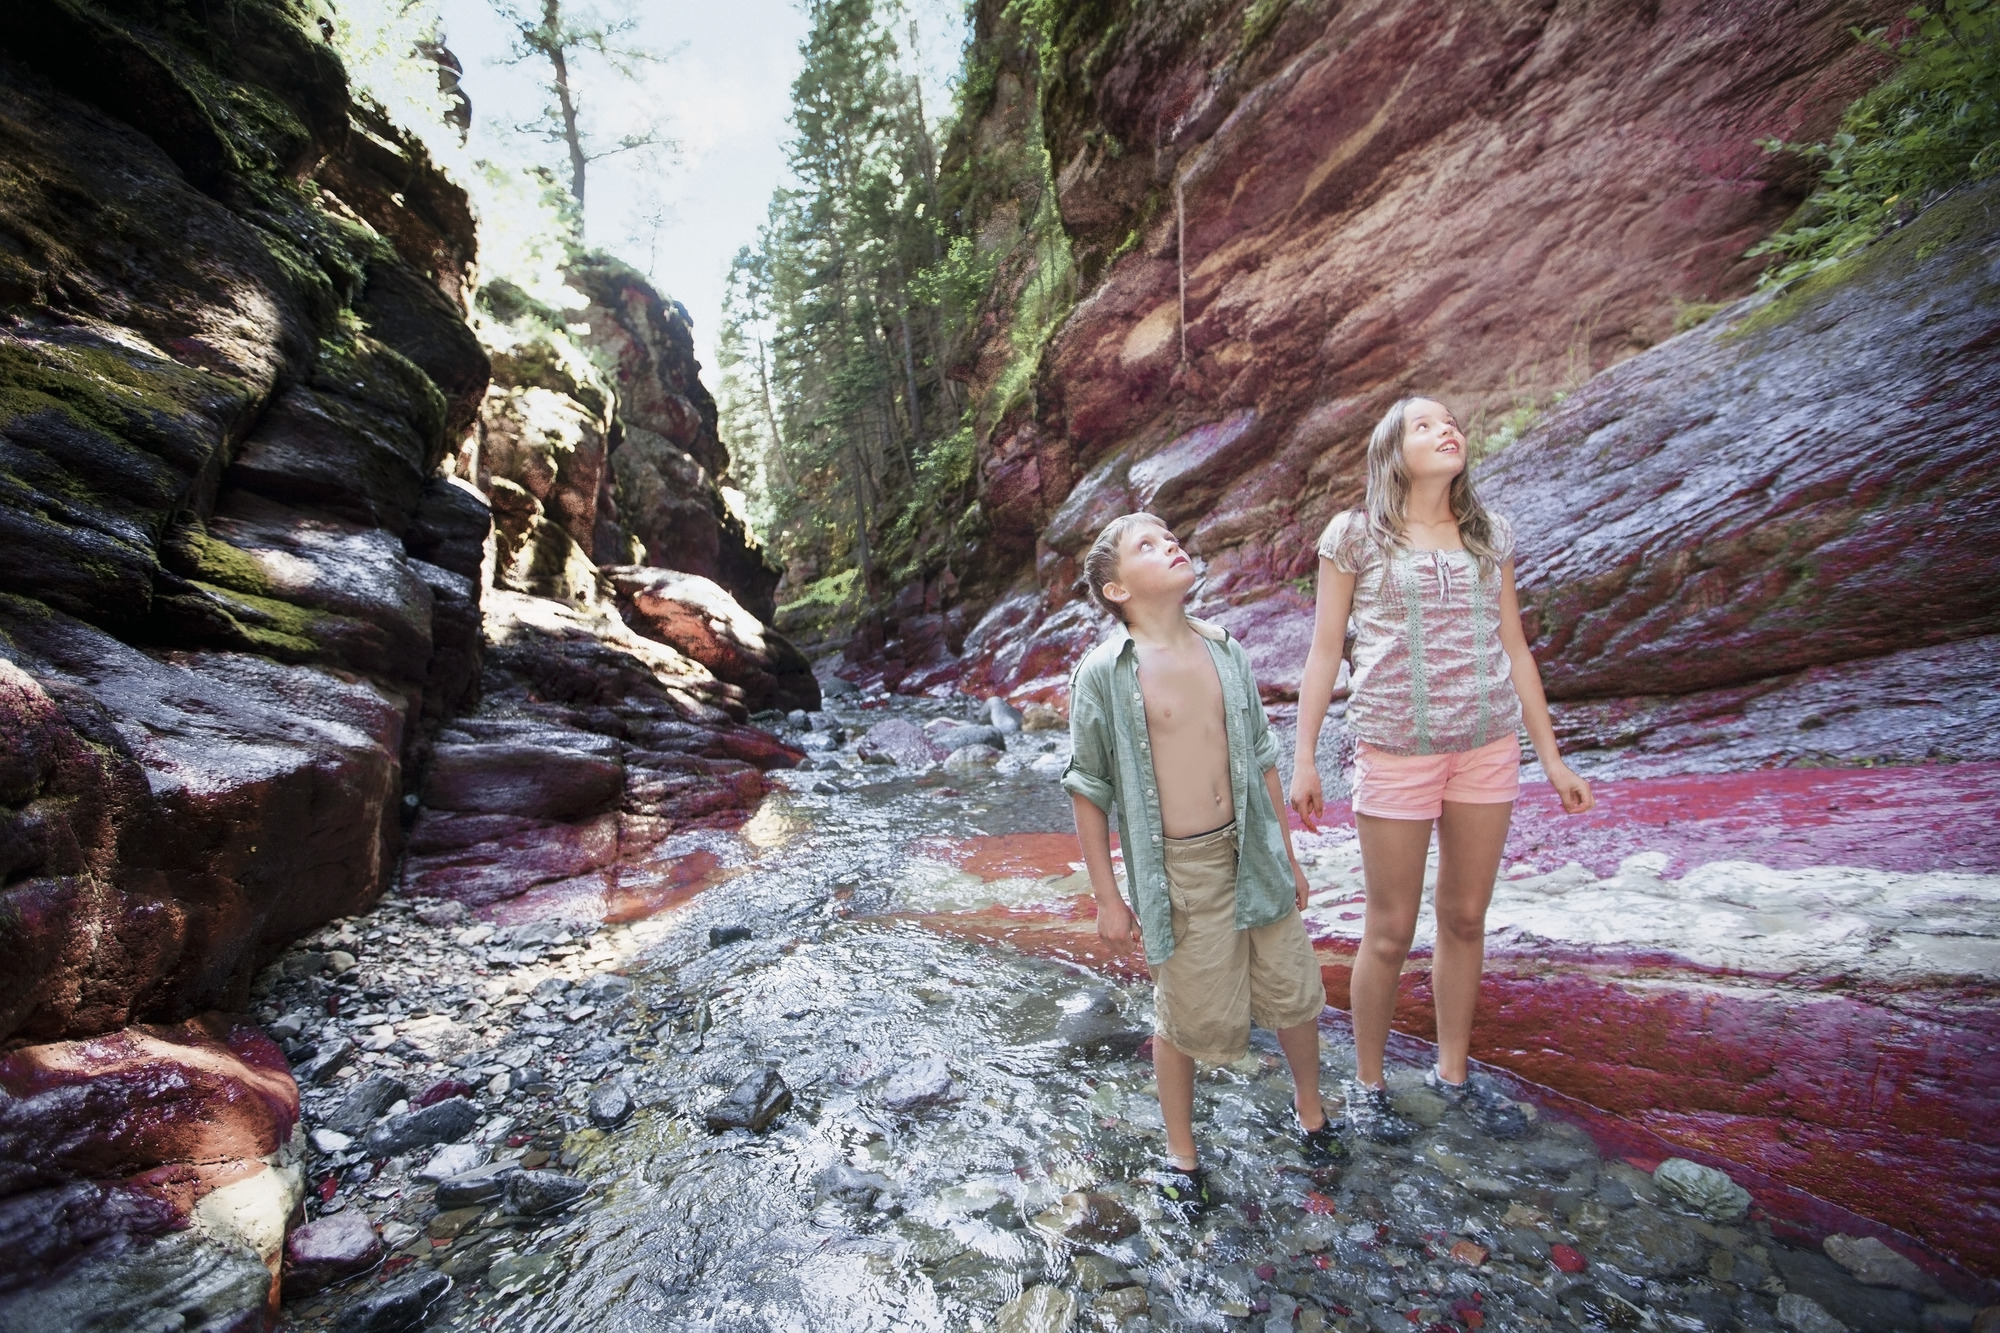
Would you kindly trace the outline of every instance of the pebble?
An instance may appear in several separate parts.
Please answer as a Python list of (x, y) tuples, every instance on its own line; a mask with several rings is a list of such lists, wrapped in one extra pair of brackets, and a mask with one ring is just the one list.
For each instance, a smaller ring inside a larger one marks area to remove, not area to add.
[(302, 1085), (316, 1086), (324, 1083), (350, 1062), (356, 1051), (356, 1044), (350, 1039), (342, 1037), (326, 1043), (322, 1043), (313, 1056), (294, 1069), (294, 1080)]
[(377, 1158), (391, 1157), (440, 1143), (458, 1140), (470, 1132), (482, 1118), (478, 1106), (467, 1098), (454, 1097), (428, 1107), (391, 1117), (366, 1135), (364, 1144), (370, 1155)]
[(455, 1143), (440, 1147), (414, 1175), (416, 1180), (439, 1182), (462, 1175), (483, 1166), (490, 1156), (490, 1149), (477, 1144), (463, 1144)]
[(1052, 1286), (1038, 1285), (1029, 1288), (1019, 1296), (1002, 1306), (996, 1318), (997, 1333), (1068, 1333), (1076, 1321), (1077, 1301), (1073, 1294)]
[(329, 1155), (346, 1151), (355, 1140), (347, 1134), (327, 1128), (318, 1128), (311, 1131), (308, 1137), (315, 1149)]
[(520, 1171), (508, 1177), (504, 1193), (506, 1211), (520, 1215), (535, 1216), (561, 1210), (582, 1196), (588, 1189), (587, 1181), (550, 1171)]
[(322, 1118), (324, 1126), (349, 1136), (358, 1136), (366, 1133), (372, 1124), (394, 1104), (407, 1098), (407, 1088), (401, 1079), (385, 1074), (376, 1074), (365, 1077), (355, 1084), (337, 1106)]
[(539, 1283), (556, 1263), (556, 1256), (545, 1254), (507, 1256), (494, 1261), (486, 1272), (487, 1281), (497, 1295), (506, 1296), (525, 1290)]
[(1777, 1320), (1782, 1327), (1793, 1333), (1847, 1333), (1847, 1326), (1832, 1316), (1816, 1302), (1808, 1297), (1794, 1293), (1787, 1293), (1779, 1298), (1776, 1309)]
[(932, 1056), (912, 1062), (893, 1073), (882, 1089), (881, 1103), (888, 1110), (905, 1113), (936, 1105), (951, 1099), (956, 1090), (947, 1065), (942, 1058)]
[(1098, 1192), (1072, 1192), (1063, 1196), (1056, 1205), (1035, 1217), (1035, 1226), (1081, 1245), (1099, 1245), (1112, 1243), (1137, 1233), (1140, 1228), (1139, 1220), (1114, 1198)]
[(791, 1105), (792, 1094), (776, 1069), (766, 1069), (750, 1075), (737, 1084), (728, 1096), (706, 1113), (705, 1122), (712, 1131), (721, 1132), (734, 1129), (762, 1132), (780, 1114)]
[(1867, 1285), (1898, 1288), (1940, 1300), (1946, 1295), (1941, 1286), (1914, 1262), (1874, 1237), (1859, 1238), (1836, 1234), (1827, 1237), (1823, 1243), (1825, 1253), (1859, 1281)]
[(315, 1292), (376, 1265), (383, 1258), (383, 1244), (367, 1218), (358, 1211), (326, 1215), (292, 1230), (285, 1242), (284, 1291), (289, 1295)]
[(440, 1181), (435, 1191), (435, 1203), (442, 1210), (492, 1202), (502, 1197), (508, 1179), (522, 1169), (516, 1161), (504, 1161), (462, 1173)]
[(439, 1272), (424, 1270), (404, 1274), (359, 1297), (342, 1310), (334, 1325), (336, 1333), (395, 1333), (418, 1326), (431, 1310), (451, 1289), (453, 1279)]
[(612, 1128), (624, 1122), (633, 1113), (634, 1105), (631, 1093), (620, 1081), (606, 1081), (591, 1091), (587, 1106), (587, 1114), (592, 1124), (600, 1128)]
[(1738, 1221), (1746, 1217), (1752, 1199), (1749, 1193), (1723, 1172), (1682, 1158), (1669, 1158), (1660, 1163), (1653, 1174), (1654, 1182), (1668, 1195), (1714, 1222), (1727, 1223)]
[(1002, 750), (986, 744), (968, 744), (954, 748), (943, 762), (944, 771), (958, 777), (971, 776), (996, 765), (1004, 755)]
[(415, 907), (414, 914), (418, 920), (429, 926), (440, 927), (459, 925), (469, 920), (470, 912), (464, 903), (453, 900), (445, 899), (421, 903)]
[(729, 926), (711, 927), (709, 933), (709, 943), (711, 950), (731, 944), (750, 940), (753, 936), (749, 926), (733, 925)]

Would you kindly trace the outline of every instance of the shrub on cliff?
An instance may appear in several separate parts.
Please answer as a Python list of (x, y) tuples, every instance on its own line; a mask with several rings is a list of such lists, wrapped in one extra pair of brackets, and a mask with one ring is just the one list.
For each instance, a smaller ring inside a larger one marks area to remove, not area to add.
[(1828, 266), (1908, 218), (1949, 189), (2000, 171), (2000, 0), (1945, 0), (1937, 8), (1914, 7), (1906, 23), (1863, 36), (1863, 40), (1894, 56), (1899, 64), (1887, 80), (1849, 106), (1831, 142), (1809, 145), (1768, 142), (1766, 150), (1798, 152), (1825, 163), (1821, 183), (1785, 229), (1748, 252), (1782, 257), (1764, 274), (1764, 284), (1786, 282)]

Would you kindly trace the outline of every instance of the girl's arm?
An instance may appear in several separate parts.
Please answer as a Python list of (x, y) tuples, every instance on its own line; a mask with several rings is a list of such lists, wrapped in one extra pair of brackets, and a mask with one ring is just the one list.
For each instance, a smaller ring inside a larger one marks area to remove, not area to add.
[(1523, 720), (1532, 745), (1551, 786), (1557, 791), (1566, 813), (1579, 814), (1590, 810), (1595, 802), (1589, 784), (1572, 772), (1560, 757), (1539, 671), (1528, 644), (1520, 619), (1512, 558), (1503, 563), (1499, 629), (1501, 640), (1511, 664), (1510, 677), (1522, 705)]
[(1320, 557), (1314, 631), (1300, 690), (1294, 769), (1289, 802), (1309, 828), (1316, 828), (1325, 807), (1316, 762), (1319, 738), (1333, 695), (1343, 654), (1356, 577), (1337, 568), (1330, 559)]

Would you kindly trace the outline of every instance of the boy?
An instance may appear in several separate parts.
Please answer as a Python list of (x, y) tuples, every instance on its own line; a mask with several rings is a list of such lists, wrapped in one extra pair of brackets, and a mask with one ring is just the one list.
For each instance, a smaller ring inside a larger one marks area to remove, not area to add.
[[(1304, 1154), (1314, 1166), (1335, 1160), (1342, 1149), (1320, 1103), (1317, 1019), (1326, 1001), (1319, 970), (1301, 920), (1308, 885), (1293, 853), (1275, 766), (1277, 754), (1246, 654), (1225, 630), (1188, 617), (1183, 606), (1196, 578), (1192, 563), (1161, 519), (1141, 512), (1116, 519), (1103, 530), (1083, 562), (1090, 594), (1120, 622), (1122, 629), (1083, 658), (1072, 681), (1072, 758), (1061, 781), (1072, 794), (1078, 832), (1095, 898), (1099, 936), (1121, 952), (1140, 941), (1156, 986), (1154, 1064), (1169, 1152), (1160, 1192), (1191, 1222), (1209, 1201), (1191, 1127), (1195, 1060), (1228, 1063), (1244, 1055), (1252, 1018), (1275, 1033), (1292, 1072)], [(1121, 897), (1111, 868), (1108, 813), (1118, 810), (1131, 907)]]

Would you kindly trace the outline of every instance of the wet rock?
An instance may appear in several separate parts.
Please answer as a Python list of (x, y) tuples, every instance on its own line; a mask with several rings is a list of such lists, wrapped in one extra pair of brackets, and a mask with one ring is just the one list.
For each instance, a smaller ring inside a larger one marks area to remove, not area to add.
[(471, 1084), (460, 1078), (446, 1078), (432, 1083), (413, 1099), (412, 1105), (419, 1108), (426, 1107), (452, 1097), (470, 1097), (475, 1091)]
[(453, 1286), (450, 1276), (431, 1270), (420, 1270), (401, 1275), (354, 1299), (339, 1312), (333, 1323), (334, 1333), (397, 1333), (420, 1326)]
[(1003, 697), (995, 696), (988, 700), (987, 711), (992, 727), (1003, 733), (1019, 732), (1024, 729), (1025, 716), (1022, 711), (1015, 708)]
[(989, 1310), (1002, 1304), (1019, 1291), (1019, 1279), (1012, 1267), (976, 1250), (967, 1249), (956, 1253), (936, 1267), (932, 1281), (939, 1291), (969, 1306)]
[(1003, 752), (988, 745), (979, 744), (965, 746), (951, 751), (943, 762), (944, 770), (956, 777), (969, 777), (994, 767), (1003, 758)]
[(425, 1108), (393, 1117), (367, 1134), (364, 1143), (371, 1156), (388, 1157), (459, 1139), (470, 1133), (481, 1117), (478, 1106), (467, 1098), (454, 1097)]
[(498, 814), (524, 818), (572, 821), (600, 813), (615, 805), (624, 787), (625, 771), (617, 759), (555, 746), (514, 743), (439, 744), (426, 777), (424, 804), (433, 809), (478, 814)]
[(294, 1229), (285, 1240), (284, 1293), (289, 1296), (310, 1294), (375, 1266), (383, 1257), (384, 1250), (379, 1237), (363, 1212), (351, 1209), (312, 1221)]
[(350, 1135), (331, 1129), (319, 1128), (311, 1131), (308, 1137), (314, 1148), (323, 1154), (333, 1154), (345, 1151), (351, 1146), (354, 1140)]
[(423, 1165), (413, 1173), (415, 1180), (441, 1182), (475, 1171), (485, 1164), (492, 1150), (482, 1145), (453, 1143), (438, 1148)]
[(792, 1103), (792, 1094), (777, 1069), (766, 1069), (747, 1076), (719, 1103), (705, 1114), (705, 1122), (712, 1131), (719, 1132), (738, 1129), (761, 1132)]
[(1151, 1033), (1134, 1027), (1123, 1017), (1114, 993), (1108, 989), (1091, 991), (1082, 1005), (1066, 1004), (1064, 1015), (1057, 1025), (1054, 1035), (1079, 1054), (1131, 1057)]
[[(1770, 1253), (1771, 1264), (1786, 1290), (1809, 1299), (1855, 1328), (1869, 1330), (1906, 1328), (1919, 1324), (1924, 1302), (1918, 1295), (1904, 1290), (1864, 1285), (1821, 1251), (1775, 1247)], [(1743, 1279), (1743, 1260), (1738, 1258), (1739, 1282)]]
[(607, 1006), (631, 994), (635, 985), (628, 977), (607, 973), (599, 973), (582, 983), (578, 988), (585, 1002), (601, 1007)]
[(1910, 1259), (1894, 1250), (1876, 1237), (1858, 1238), (1835, 1233), (1825, 1239), (1822, 1247), (1825, 1253), (1861, 1283), (1872, 1286), (1897, 1288), (1941, 1300), (1945, 1298), (1945, 1293), (1937, 1281)]
[(1092, 1294), (1132, 1285), (1139, 1280), (1133, 1273), (1111, 1259), (1085, 1251), (1075, 1255), (1071, 1262), (1072, 1275), (1079, 1289), (1087, 1294)]
[(1751, 1200), (1749, 1193), (1723, 1172), (1680, 1158), (1669, 1158), (1661, 1163), (1654, 1172), (1655, 1183), (1669, 1196), (1714, 1222), (1726, 1223), (1738, 1221), (1747, 1215)]
[(557, 1257), (549, 1254), (509, 1255), (493, 1261), (487, 1272), (488, 1282), (497, 1295), (505, 1296), (537, 1287), (556, 1268)]
[(591, 1091), (587, 1105), (587, 1114), (592, 1124), (600, 1128), (613, 1128), (623, 1123), (634, 1111), (634, 1102), (630, 1091), (619, 1081), (610, 1081), (599, 1085)]
[(857, 751), (863, 759), (879, 758), (910, 767), (924, 767), (941, 761), (948, 752), (932, 742), (922, 729), (913, 722), (902, 718), (889, 718), (870, 727), (857, 744)]
[[(1100, 1292), (1089, 1301), (1089, 1310), (1092, 1316), (1117, 1323), (1148, 1310), (1150, 1303), (1146, 1291), (1141, 1287), (1130, 1285)], [(1287, 1318), (1284, 1325), (1288, 1333), (1291, 1321)]]
[(1063, 1196), (1056, 1205), (1036, 1217), (1035, 1225), (1079, 1244), (1092, 1245), (1109, 1244), (1134, 1234), (1140, 1229), (1138, 1219), (1120, 1202), (1105, 1194), (1094, 1192), (1073, 1192)]
[(564, 1209), (588, 1192), (588, 1183), (581, 1179), (546, 1170), (517, 1172), (508, 1178), (504, 1193), (505, 1206), (510, 1213), (531, 1216), (542, 1215)]
[(494, 1202), (503, 1196), (509, 1178), (521, 1170), (519, 1162), (509, 1160), (470, 1170), (439, 1181), (435, 1193), (435, 1202), (440, 1209), (458, 1208)]
[(1649, 1209), (1635, 1208), (1615, 1213), (1605, 1230), (1601, 1252), (1621, 1267), (1641, 1275), (1657, 1277), (1684, 1276), (1699, 1272), (1706, 1263), (1709, 1246), (1691, 1226), (1670, 1214)]
[(1058, 731), (1066, 729), (1068, 724), (1063, 714), (1045, 704), (1030, 704), (1023, 712), (1022, 729), (1028, 732), (1039, 732)]
[(908, 1113), (942, 1103), (954, 1097), (955, 1087), (946, 1061), (940, 1057), (927, 1057), (905, 1065), (890, 1076), (881, 1093), (881, 1103), (888, 1110), (900, 1113)]
[(709, 933), (709, 947), (713, 949), (749, 940), (754, 937), (750, 927), (741, 925), (711, 927)]
[(1776, 1316), (1781, 1327), (1793, 1333), (1847, 1333), (1847, 1325), (1836, 1319), (1815, 1301), (1798, 1293), (1788, 1293), (1777, 1299)]
[(407, 1086), (401, 1079), (389, 1074), (374, 1074), (357, 1081), (337, 1105), (323, 1117), (325, 1126), (346, 1135), (357, 1137), (366, 1134), (377, 1118), (396, 1102), (406, 1100), (408, 1096)]
[(474, 1226), (487, 1211), (482, 1205), (441, 1211), (431, 1218), (427, 1225), (427, 1233), (432, 1239), (443, 1240), (455, 1239)]
[(1072, 1293), (1048, 1285), (1038, 1285), (1028, 1289), (1002, 1307), (994, 1320), (998, 1333), (1067, 1333), (1074, 1325), (1077, 1313), (1077, 1301)]
[(0, 1328), (28, 1333), (78, 1329), (135, 1329), (160, 1326), (163, 1315), (183, 1322), (177, 1327), (224, 1330), (256, 1328), (268, 1307), (273, 1274), (253, 1249), (221, 1245), (198, 1231), (191, 1230), (104, 1247), (83, 1264), (73, 1265), (41, 1283), (0, 1294)]
[(462, 903), (449, 900), (419, 903), (414, 910), (415, 917), (425, 925), (436, 927), (450, 927), (464, 924), (470, 917), (470, 910)]
[(985, 746), (1004, 753), (1006, 749), (1006, 740), (1004, 732), (996, 726), (952, 726), (939, 729), (930, 737), (935, 743), (950, 752), (970, 746)]
[(879, 1197), (891, 1189), (891, 1181), (880, 1173), (860, 1171), (844, 1163), (837, 1163), (820, 1173), (815, 1182), (821, 1197), (834, 1199), (859, 1208), (872, 1208)]
[(850, 696), (858, 692), (858, 687), (843, 677), (828, 675), (817, 677), (824, 696), (830, 698), (838, 698)]

